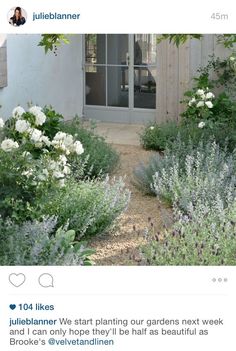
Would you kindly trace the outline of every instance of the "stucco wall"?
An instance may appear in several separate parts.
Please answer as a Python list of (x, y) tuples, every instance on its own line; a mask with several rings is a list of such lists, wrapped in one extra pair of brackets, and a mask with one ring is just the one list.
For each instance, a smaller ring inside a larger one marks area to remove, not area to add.
[(58, 54), (57, 58), (52, 52), (45, 55), (43, 48), (37, 46), (40, 39), (40, 35), (7, 35), (8, 86), (0, 89), (0, 104), (2, 107), (0, 111), (0, 115), (5, 118), (9, 117), (13, 108), (19, 104), (26, 108), (28, 102), (32, 102), (41, 106), (48, 104), (52, 105), (56, 110), (64, 115), (65, 119), (70, 119), (76, 114), (81, 115), (83, 106), (83, 88), (82, 53), (82, 35), (75, 35), (70, 37), (71, 42), (70, 45), (64, 45), (58, 49)]

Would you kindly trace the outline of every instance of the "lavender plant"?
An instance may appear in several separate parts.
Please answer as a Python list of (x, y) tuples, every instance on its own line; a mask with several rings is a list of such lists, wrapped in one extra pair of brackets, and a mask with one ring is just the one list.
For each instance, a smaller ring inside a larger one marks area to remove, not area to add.
[(91, 265), (92, 263), (89, 257), (94, 251), (86, 247), (86, 243), (75, 241), (75, 230), (69, 230), (65, 227), (61, 227), (57, 229), (57, 221), (56, 217), (42, 219), (42, 221), (26, 222), (19, 226), (10, 221), (4, 222), (0, 219), (0, 265)]
[(149, 233), (147, 245), (143, 247), (142, 251), (146, 264), (151, 265), (236, 265), (236, 202), (233, 203), (230, 208), (224, 209), (224, 206), (220, 198), (216, 198), (211, 207), (205, 204), (200, 205), (196, 208), (190, 206), (188, 215), (179, 210), (177, 205), (174, 206), (175, 218), (175, 223), (171, 230), (165, 229), (163, 233), (153, 231)]
[(37, 214), (39, 217), (41, 212), (41, 214), (51, 216), (56, 215), (58, 219), (58, 225), (61, 226), (68, 224), (69, 228), (73, 228), (76, 233), (76, 237), (79, 239), (86, 235), (95, 235), (100, 234), (108, 230), (116, 219), (127, 207), (129, 202), (130, 194), (129, 190), (125, 188), (125, 185), (122, 178), (110, 180), (107, 176), (106, 180), (100, 181), (96, 180), (92, 181), (76, 182), (72, 180), (66, 183), (65, 187), (56, 190), (39, 200), (39, 210)]
[(236, 197), (236, 151), (228, 155), (226, 151), (221, 150), (215, 142), (211, 142), (207, 144), (200, 143), (197, 148), (192, 148), (188, 146), (186, 155), (184, 159), (177, 153), (175, 154), (173, 149), (171, 154), (165, 155), (162, 164), (153, 176), (153, 189), (157, 195), (169, 201), (178, 203), (178, 207), (187, 213), (189, 206), (196, 207), (204, 203), (208, 206), (212, 205), (216, 198), (220, 198), (223, 204), (224, 208), (229, 207), (234, 201)]
[(166, 153), (163, 158), (159, 157), (159, 162), (156, 162), (157, 170), (153, 177), (152, 187), (158, 196), (168, 201), (173, 205), (174, 215), (174, 224), (171, 229), (164, 228), (163, 232), (157, 232), (153, 229), (149, 234), (147, 245), (142, 249), (147, 264), (168, 265), (236, 265), (236, 152), (228, 153), (227, 149), (223, 150), (213, 141), (205, 145), (201, 142), (196, 149), (189, 142), (183, 152), (183, 145), (179, 141), (174, 148)]

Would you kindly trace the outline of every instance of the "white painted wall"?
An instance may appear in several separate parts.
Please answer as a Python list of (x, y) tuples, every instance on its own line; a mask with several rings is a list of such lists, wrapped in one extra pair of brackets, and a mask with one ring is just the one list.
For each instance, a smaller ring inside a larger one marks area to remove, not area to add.
[(82, 115), (83, 103), (83, 82), (82, 59), (82, 35), (74, 35), (70, 37), (71, 44), (61, 46), (58, 50), (58, 55), (57, 57), (51, 52), (45, 55), (44, 48), (36, 46), (40, 39), (40, 35), (19, 35), (7, 35), (8, 86), (0, 89), (0, 104), (2, 107), (0, 111), (0, 115), (5, 119), (9, 117), (13, 108), (19, 104), (27, 109), (27, 103), (31, 101), (35, 104), (42, 106), (47, 105), (51, 105), (67, 119), (71, 119), (75, 114)]

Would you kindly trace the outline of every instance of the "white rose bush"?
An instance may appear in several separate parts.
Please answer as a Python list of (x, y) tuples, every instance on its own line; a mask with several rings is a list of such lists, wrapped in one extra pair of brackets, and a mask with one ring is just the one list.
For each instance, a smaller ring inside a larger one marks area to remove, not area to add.
[(206, 123), (205, 121), (209, 120), (213, 114), (212, 110), (214, 106), (214, 102), (215, 96), (210, 90), (209, 92), (209, 88), (203, 89), (198, 88), (193, 91), (187, 92), (185, 95), (189, 98), (186, 100), (182, 102), (185, 102), (187, 106), (186, 110), (182, 115), (186, 120), (186, 122), (191, 119), (192, 120), (196, 120), (197, 118), (198, 123), (198, 127), (201, 128), (205, 127)]
[[(22, 106), (18, 106), (13, 109), (11, 118), (4, 120), (0, 117), (0, 264), (18, 264), (20, 259), (20, 264), (91, 264), (89, 257), (92, 252), (81, 239), (85, 236), (101, 234), (109, 229), (117, 217), (126, 209), (129, 199), (129, 192), (125, 187), (122, 179), (114, 179), (113, 183), (107, 175), (105, 179), (101, 177), (92, 178), (85, 168), (87, 147), (94, 148), (99, 154), (98, 144), (102, 150), (107, 151), (108, 145), (86, 130), (72, 128), (68, 129), (69, 123), (65, 123), (62, 116), (57, 113), (50, 107), (31, 106), (26, 111)], [(83, 142), (79, 141), (82, 134), (84, 137)], [(86, 147), (83, 145), (87, 137)]]
[[(69, 176), (70, 174), (70, 161), (66, 158), (70, 155), (81, 155), (84, 151), (83, 147), (80, 141), (74, 139), (72, 135), (61, 131), (55, 132), (54, 136), (48, 136), (44, 126), (47, 121), (47, 117), (42, 108), (38, 106), (31, 106), (27, 112), (20, 105), (12, 110), (12, 117), (6, 130), (7, 134), (13, 137), (11, 138), (6, 138), (1, 142), (0, 149), (5, 152), (10, 152), (16, 149), (20, 148), (23, 153), (27, 152), (27, 157), (33, 160), (34, 168), (34, 172), (32, 166), (30, 171), (25, 170), (24, 173), (25, 177), (30, 176), (35, 173), (33, 180), (34, 184), (51, 181), (52, 179), (62, 185)], [(0, 126), (4, 127), (4, 123), (0, 121)]]
[[(32, 106), (27, 111), (20, 106), (18, 106), (13, 109), (11, 118), (4, 123), (2, 117), (0, 120), (0, 134), (1, 138), (0, 143), (1, 173), (1, 188), (6, 190), (1, 191), (2, 200), (0, 208), (3, 217), (11, 216), (13, 210), (15, 217), (21, 216), (21, 211), (24, 212), (26, 206), (29, 209), (31, 201), (35, 196), (52, 187), (64, 187), (67, 181), (72, 176), (71, 167), (71, 158), (80, 156), (84, 151), (83, 146), (79, 140), (75, 140), (72, 135), (60, 131), (60, 123), (61, 116), (56, 114), (52, 109), (44, 109), (38, 106)], [(8, 209), (5, 212), (4, 208)]]

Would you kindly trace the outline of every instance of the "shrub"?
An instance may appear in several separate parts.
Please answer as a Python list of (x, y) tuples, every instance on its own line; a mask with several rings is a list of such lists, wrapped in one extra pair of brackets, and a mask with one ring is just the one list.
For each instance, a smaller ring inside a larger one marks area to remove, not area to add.
[(195, 83), (193, 89), (185, 93), (186, 98), (182, 101), (186, 106), (185, 110), (182, 114), (182, 119), (180, 123), (174, 122), (169, 122), (158, 125), (159, 124), (148, 125), (140, 136), (141, 142), (144, 148), (160, 151), (164, 150), (180, 135), (182, 141), (187, 142), (190, 136), (194, 145), (199, 143), (200, 140), (208, 142), (209, 138), (214, 138), (219, 145), (224, 148), (226, 140), (229, 149), (232, 150), (236, 147), (236, 104), (235, 100), (236, 94), (235, 84), (236, 80), (236, 59), (235, 54), (231, 54), (228, 58), (221, 60), (212, 56), (206, 66), (200, 67), (198, 71), (199, 75), (194, 78)]
[[(167, 128), (170, 133), (167, 138), (165, 128), (165, 124), (159, 125), (160, 126), (154, 125), (156, 129), (150, 131), (155, 134), (155, 138), (151, 135), (149, 131), (149, 127), (146, 127), (144, 131), (145, 137), (145, 148), (150, 149), (157, 151), (162, 151), (168, 148), (169, 149), (176, 146), (175, 141), (181, 139), (182, 142), (188, 144), (190, 139), (193, 145), (197, 147), (200, 142), (207, 143), (210, 139), (214, 140), (220, 147), (224, 149), (226, 144), (230, 153), (236, 146), (236, 125), (229, 123), (214, 123), (204, 122), (203, 128), (199, 128), (199, 124), (202, 122), (192, 121), (188, 121), (188, 123), (182, 123), (172, 122), (173, 129), (169, 129), (169, 123), (167, 123)], [(149, 137), (151, 138), (149, 141)]]
[[(53, 186), (57, 188), (64, 185), (65, 181), (70, 177), (74, 168), (70, 163), (70, 157), (77, 160), (77, 166), (76, 173), (81, 173), (82, 168), (82, 163), (78, 162), (79, 157), (83, 152), (83, 146), (79, 141), (74, 139), (72, 135), (59, 131), (59, 123), (61, 116), (56, 114), (52, 109), (33, 106), (26, 112), (22, 107), (18, 106), (13, 110), (11, 119), (4, 124), (2, 120), (0, 122), (1, 135), (0, 146), (0, 160), (1, 164), (0, 175), (0, 196), (1, 194), (0, 209), (2, 218), (10, 217), (18, 222), (30, 219), (30, 214), (36, 197), (40, 197), (41, 193), (46, 191)], [(77, 169), (79, 164), (81, 168)], [(48, 138), (53, 135), (52, 139)]]
[(140, 135), (140, 141), (142, 146), (146, 149), (150, 149), (160, 151), (165, 150), (165, 149), (169, 143), (175, 140), (179, 132), (179, 127), (177, 123), (178, 122), (167, 122), (159, 125), (156, 123), (148, 124), (146, 128), (144, 129)]
[(36, 221), (32, 222), (26, 222), (19, 226), (10, 221), (4, 222), (0, 219), (0, 265), (90, 265), (91, 263), (89, 257), (93, 252), (93, 250), (87, 249), (85, 243), (75, 241), (75, 231), (64, 228), (55, 229), (57, 224), (56, 218), (47, 218), (40, 222)]
[(222, 151), (214, 141), (205, 145), (201, 142), (197, 148), (192, 148), (191, 145), (187, 147), (187, 152), (185, 158), (180, 154), (174, 150), (165, 156), (161, 162), (159, 168), (153, 177), (153, 188), (157, 195), (169, 201), (173, 202), (177, 201), (180, 208), (187, 212), (189, 206), (198, 206), (198, 204), (206, 204), (210, 207), (217, 197), (221, 199), (225, 207), (229, 206), (236, 196), (236, 151), (231, 155), (227, 155), (226, 152)]
[[(149, 160), (148, 164), (139, 164), (134, 170), (135, 185), (141, 190), (145, 193), (150, 194), (156, 194), (153, 184), (153, 178), (154, 174), (158, 172), (167, 171), (172, 168), (176, 162), (180, 165), (179, 169), (183, 167), (186, 156), (194, 150), (194, 145), (188, 136), (188, 142), (182, 141), (181, 137), (177, 135), (176, 141), (170, 144), (168, 148), (164, 151), (163, 155), (157, 153), (152, 155)], [(171, 198), (167, 201), (171, 204)], [(167, 197), (164, 198), (167, 200)]]
[(187, 124), (191, 121), (195, 121), (199, 128), (207, 127), (213, 128), (217, 124), (221, 127), (228, 124), (235, 126), (236, 106), (236, 102), (228, 95), (224, 92), (220, 93), (217, 97), (207, 88), (206, 90), (200, 89), (189, 91), (184, 94), (189, 98), (181, 102), (186, 102), (186, 109), (181, 115), (183, 118), (182, 123)]
[(73, 228), (75, 231), (78, 239), (86, 235), (93, 235), (100, 234), (109, 229), (112, 225), (115, 219), (126, 209), (130, 195), (128, 190), (126, 190), (122, 179), (110, 181), (107, 177), (104, 181), (88, 181), (76, 183), (72, 180), (66, 184), (66, 186), (58, 191), (55, 191), (42, 198), (39, 202), (39, 209), (38, 214), (51, 216), (56, 215), (58, 219), (58, 225), (61, 226), (68, 225), (69, 229)]
[(0, 150), (0, 160), (1, 164), (0, 171), (0, 213), (2, 220), (10, 217), (17, 222), (21, 222), (30, 219), (31, 217), (34, 206), (35, 198), (39, 197), (46, 193), (51, 187), (58, 187), (58, 185), (54, 178), (49, 176), (48, 172), (44, 173), (50, 160), (46, 156), (39, 159), (33, 159), (30, 154), (25, 153), (19, 148), (8, 152)]
[(77, 116), (75, 119), (69, 122), (66, 122), (61, 125), (62, 130), (73, 135), (75, 139), (80, 140), (84, 147), (84, 152), (81, 158), (84, 162), (84, 175), (91, 178), (95, 178), (104, 176), (112, 172), (116, 166), (119, 160), (118, 154), (110, 145), (106, 143), (104, 138), (99, 136), (95, 135), (92, 129), (89, 130), (83, 127), (81, 122)]
[(143, 249), (143, 253), (148, 264), (169, 265), (213, 265), (222, 264), (229, 265), (236, 264), (236, 151), (230, 154), (220, 148), (214, 141), (207, 144), (199, 143), (198, 147), (194, 147), (191, 143), (185, 145), (180, 142), (175, 143), (175, 148), (167, 150), (163, 158), (159, 156), (155, 159), (156, 170), (151, 187), (156, 193), (160, 197), (173, 205), (175, 223), (171, 229), (165, 229), (163, 233), (153, 231), (148, 243)]
[(156, 233), (149, 237), (149, 242), (142, 250), (145, 260), (148, 265), (236, 265), (236, 202), (233, 203), (231, 208), (224, 209), (220, 199), (216, 198), (215, 203), (210, 207), (202, 205), (190, 212), (188, 216), (175, 207), (176, 217), (176, 221), (172, 229), (161, 234)]

